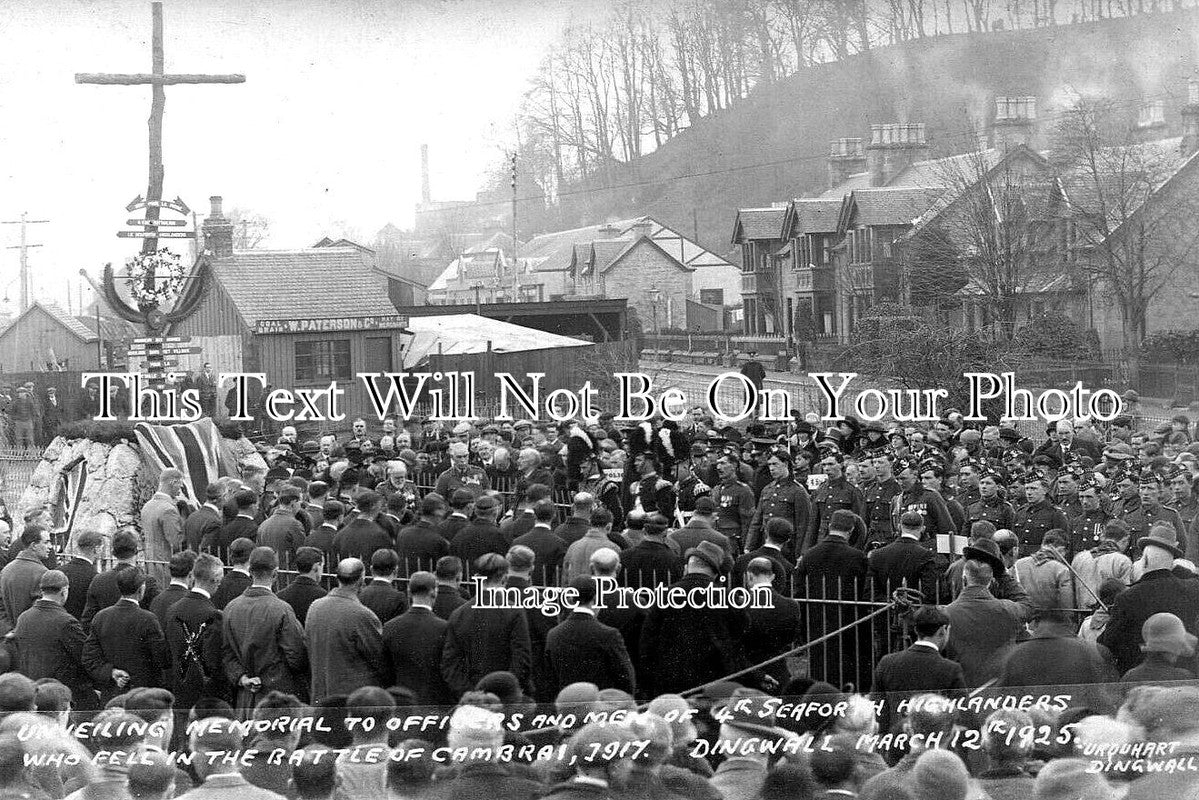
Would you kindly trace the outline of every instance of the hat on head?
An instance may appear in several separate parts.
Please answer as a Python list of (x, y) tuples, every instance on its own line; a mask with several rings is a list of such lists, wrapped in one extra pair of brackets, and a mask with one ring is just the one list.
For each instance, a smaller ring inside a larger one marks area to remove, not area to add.
[(1018, 431), (1013, 428), (1004, 426), (1006, 427), (1000, 427), (998, 435), (1000, 439), (1010, 441), (1019, 441), (1021, 437)]
[(453, 435), (460, 435), (470, 433), (473, 429), (470, 423), (466, 422), (459, 422), (452, 430)]
[(1162, 476), (1153, 470), (1151, 469), (1145, 469), (1138, 475), (1138, 483), (1142, 485), (1160, 485), (1162, 482)]
[(783, 735), (784, 731), (775, 725), (775, 716), (773, 709), (778, 703), (761, 691), (744, 687), (737, 687), (725, 702), (714, 707), (711, 712), (713, 719), (724, 725), (748, 732), (765, 734), (769, 736)]
[(999, 546), (992, 539), (983, 539), (963, 547), (963, 554), (965, 558), (980, 561), (991, 566), (996, 577), (1005, 573), (1006, 565), (1001, 556)]
[(500, 506), (500, 501), (495, 497), (491, 495), (481, 495), (475, 502), (475, 509), (478, 511), (488, 511)]
[(1135, 402), (1139, 401), (1139, 393), (1133, 389), (1129, 389), (1123, 393), (1122, 398), (1125, 402)]
[(863, 433), (876, 432), (882, 434), (886, 434), (886, 429), (880, 421), (867, 422), (861, 429)]
[(1137, 543), (1138, 547), (1142, 549), (1148, 546), (1154, 546), (1170, 551), (1175, 558), (1182, 558), (1184, 554), (1178, 545), (1178, 539), (1176, 530), (1172, 525), (1164, 524), (1157, 524), (1152, 527), (1148, 535), (1139, 539)]
[(806, 433), (810, 435), (815, 432), (814, 426), (805, 420), (795, 423), (795, 429), (796, 433)]
[(1142, 634), (1144, 641), (1140, 649), (1145, 652), (1163, 652), (1172, 653), (1177, 656), (1192, 656), (1199, 638), (1187, 632), (1181, 619), (1172, 613), (1159, 612), (1149, 617), (1142, 626)]
[(713, 542), (704, 540), (700, 542), (694, 547), (686, 551), (684, 558), (689, 561), (693, 556), (708, 564), (718, 575), (724, 573), (727, 556), (722, 548)]
[(977, 430), (973, 429), (966, 429), (961, 432), (959, 438), (962, 443), (972, 443), (979, 442), (983, 435)]

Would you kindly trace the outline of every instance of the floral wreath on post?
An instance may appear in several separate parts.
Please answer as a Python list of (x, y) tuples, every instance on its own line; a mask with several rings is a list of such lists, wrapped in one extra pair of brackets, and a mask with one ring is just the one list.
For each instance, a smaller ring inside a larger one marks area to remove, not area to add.
[[(152, 253), (136, 255), (127, 261), (128, 283), (132, 297), (142, 306), (155, 306), (164, 305), (177, 295), (186, 277), (181, 257), (165, 247)], [(145, 278), (152, 272), (155, 276), (154, 287), (147, 287)]]

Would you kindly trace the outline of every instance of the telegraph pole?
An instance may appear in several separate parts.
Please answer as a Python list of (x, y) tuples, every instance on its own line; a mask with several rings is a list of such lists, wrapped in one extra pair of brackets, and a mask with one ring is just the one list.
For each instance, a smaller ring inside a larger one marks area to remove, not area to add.
[(513, 265), (516, 270), (518, 245), (517, 238), (517, 154), (515, 150), (510, 155), (511, 167), (512, 209)]
[(20, 245), (8, 246), (6, 249), (20, 249), (20, 309), (22, 313), (30, 307), (30, 278), (27, 257), (27, 250), (32, 247), (41, 247), (41, 243), (33, 244), (27, 243), (27, 225), (48, 223), (50, 220), (29, 220), (26, 212), (22, 212), (20, 220), (0, 221), (0, 224), (17, 224), (21, 225), (20, 234)]

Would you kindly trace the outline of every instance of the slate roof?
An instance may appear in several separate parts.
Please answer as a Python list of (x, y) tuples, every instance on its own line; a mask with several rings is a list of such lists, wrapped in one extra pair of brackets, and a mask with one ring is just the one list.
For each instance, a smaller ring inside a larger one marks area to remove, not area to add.
[(838, 226), (838, 221), (842, 204), (842, 198), (808, 198), (793, 200), (789, 205), (783, 231), (785, 238), (790, 239), (803, 234), (836, 233)]
[(389, 300), (385, 276), (375, 269), (370, 255), (354, 248), (328, 248), (276, 251), (257, 250), (237, 251), (231, 256), (210, 260), (214, 275), (224, 288), (247, 325), (252, 326), (259, 320), (294, 318), (317, 319), (350, 316), (393, 315), (397, 311)]
[(865, 226), (910, 225), (937, 199), (941, 190), (914, 187), (902, 188), (876, 187), (856, 190), (845, 198), (841, 224), (848, 223), (848, 215), (852, 207), (854, 223)]
[(783, 223), (787, 208), (768, 207), (739, 209), (735, 224), (732, 242), (737, 243), (750, 240), (760, 240), (781, 239)]
[[(687, 267), (695, 269), (718, 267), (740, 270), (729, 262), (648, 216), (644, 216), (543, 234), (521, 245), (517, 253), (521, 273), (538, 272), (569, 271), (583, 256), (584, 250), (576, 247), (591, 248), (592, 243), (601, 242), (621, 243), (622, 251), (632, 241), (636, 227), (640, 225), (663, 251)], [(444, 290), (449, 282), (455, 279), (456, 264), (450, 264), (430, 285), (430, 290)], [(601, 252), (605, 258), (609, 255), (608, 245), (601, 245)], [(610, 255), (614, 261), (619, 252)], [(601, 269), (606, 265), (601, 259)]]

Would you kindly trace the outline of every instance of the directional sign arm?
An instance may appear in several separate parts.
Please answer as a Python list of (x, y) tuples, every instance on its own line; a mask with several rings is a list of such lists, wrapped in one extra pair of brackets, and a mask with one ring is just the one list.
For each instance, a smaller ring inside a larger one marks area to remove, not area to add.
[(112, 85), (154, 85), (159, 86), (189, 84), (236, 84), (245, 83), (246, 79), (244, 74), (225, 74), (221, 75), (203, 74), (172, 74), (158, 75), (150, 73), (76, 73), (75, 82), (79, 84)]
[(140, 207), (144, 207), (143, 196), (139, 193), (134, 200), (129, 203), (126, 207), (127, 211), (131, 212)]

